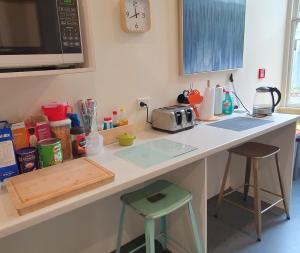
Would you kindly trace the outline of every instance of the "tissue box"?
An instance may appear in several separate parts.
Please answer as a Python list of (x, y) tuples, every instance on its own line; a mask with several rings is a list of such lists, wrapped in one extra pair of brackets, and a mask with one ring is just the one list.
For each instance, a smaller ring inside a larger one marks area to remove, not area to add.
[(7, 123), (9, 122), (4, 121), (0, 121), (0, 182), (2, 182), (7, 178), (15, 176), (19, 174), (18, 166), (16, 161), (13, 143), (13, 138), (10, 124)]

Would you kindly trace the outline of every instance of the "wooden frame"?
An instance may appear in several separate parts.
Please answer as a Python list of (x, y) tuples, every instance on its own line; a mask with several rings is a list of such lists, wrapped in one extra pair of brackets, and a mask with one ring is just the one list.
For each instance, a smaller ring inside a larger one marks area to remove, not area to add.
[(141, 31), (129, 30), (126, 24), (126, 20), (124, 11), (125, 9), (125, 1), (127, 0), (120, 0), (120, 16), (121, 26), (123, 31), (129, 33), (135, 33), (137, 34), (147, 32), (151, 29), (152, 24), (151, 13), (151, 5), (150, 0), (145, 0), (148, 2), (149, 8), (149, 15), (150, 13), (149, 21), (149, 25), (146, 30)]
[(84, 57), (85, 61), (77, 68), (72, 69), (68, 69), (48, 70), (34, 71), (14, 72), (0, 73), (0, 79), (4, 78), (19, 77), (43, 76), (60, 75), (65, 74), (69, 74), (89, 72), (95, 71), (95, 61), (94, 46), (92, 40), (92, 27), (90, 5), (89, 7), (90, 1), (88, 0), (79, 0), (80, 16), (81, 25), (82, 29), (82, 38)]

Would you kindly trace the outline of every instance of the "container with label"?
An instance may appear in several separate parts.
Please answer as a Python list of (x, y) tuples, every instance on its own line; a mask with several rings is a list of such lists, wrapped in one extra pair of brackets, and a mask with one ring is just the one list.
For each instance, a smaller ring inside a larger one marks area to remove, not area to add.
[(86, 156), (86, 139), (85, 132), (83, 127), (74, 127), (72, 128), (71, 129), (71, 134), (72, 148), (72, 152), (73, 158), (78, 158)]
[(43, 168), (58, 164), (63, 162), (63, 156), (61, 142), (59, 139), (53, 138), (51, 139), (47, 139), (39, 142), (38, 145), (38, 151), (39, 155), (40, 167)]
[(16, 150), (24, 148), (29, 147), (29, 141), (28, 139), (26, 127), (24, 122), (22, 122), (18, 123), (12, 124), (12, 131), (14, 143), (14, 146)]
[(63, 159), (66, 160), (70, 159), (72, 158), (71, 149), (71, 137), (70, 135), (71, 121), (70, 119), (66, 119), (66, 120), (50, 122), (51, 132), (53, 133), (53, 137), (57, 138), (61, 140), (61, 144), (63, 153)]
[(232, 98), (229, 92), (226, 92), (225, 94), (225, 98), (223, 102), (223, 114), (227, 115), (231, 115), (233, 112), (234, 107), (233, 104)]
[(19, 174), (18, 166), (16, 161), (13, 144), (13, 139), (11, 130), (10, 126), (7, 121), (1, 122), (0, 123), (0, 182), (2, 182), (7, 178), (15, 176)]
[(31, 172), (39, 168), (37, 163), (38, 159), (37, 156), (37, 152), (36, 148), (24, 148), (16, 151), (17, 158), (19, 165), (20, 174)]

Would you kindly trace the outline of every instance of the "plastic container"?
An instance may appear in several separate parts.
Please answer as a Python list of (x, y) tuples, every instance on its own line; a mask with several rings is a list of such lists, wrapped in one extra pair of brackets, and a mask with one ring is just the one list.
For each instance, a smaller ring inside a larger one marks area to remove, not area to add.
[(122, 109), (121, 107), (120, 112), (118, 123), (118, 126), (121, 126), (128, 125), (128, 120), (125, 109), (123, 107)]
[(118, 127), (118, 112), (117, 111), (113, 111), (113, 114), (112, 121), (114, 129), (116, 127)]
[(83, 127), (72, 127), (70, 133), (71, 133), (72, 151), (73, 158), (78, 158), (86, 156), (86, 137), (85, 132)]
[(24, 148), (16, 151), (17, 160), (18, 160), (20, 174), (31, 172), (38, 169), (38, 164), (37, 149), (35, 148)]
[(112, 117), (105, 117), (104, 119), (103, 130), (113, 129), (111, 128), (113, 128), (113, 124)]
[(49, 104), (43, 105), (42, 108), (43, 113), (47, 116), (49, 121), (56, 121), (65, 120), (67, 117), (67, 113), (69, 108), (72, 108), (66, 103), (51, 103)]
[(92, 131), (86, 138), (86, 153), (88, 157), (93, 156), (99, 155), (102, 153), (103, 149), (103, 137), (96, 131)]
[(231, 115), (232, 114), (234, 109), (232, 97), (231, 98), (230, 92), (227, 91), (225, 94), (225, 98), (223, 102), (223, 114), (227, 115)]
[(60, 139), (61, 141), (62, 148), (63, 152), (63, 159), (66, 160), (70, 159), (72, 158), (71, 149), (71, 135), (70, 137), (71, 120), (69, 119), (64, 119), (66, 120), (50, 122), (51, 131), (54, 137)]
[(117, 137), (118, 141), (119, 139), (119, 145), (122, 146), (129, 146), (133, 145), (134, 141), (136, 138), (136, 137), (127, 133), (125, 133)]

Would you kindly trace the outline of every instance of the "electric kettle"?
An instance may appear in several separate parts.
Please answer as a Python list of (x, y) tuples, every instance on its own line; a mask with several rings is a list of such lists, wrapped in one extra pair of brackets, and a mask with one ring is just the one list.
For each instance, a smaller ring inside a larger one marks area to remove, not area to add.
[[(281, 93), (277, 88), (269, 87), (260, 87), (256, 89), (256, 93), (254, 102), (253, 111), (253, 115), (256, 116), (270, 116), (275, 111), (275, 107), (280, 103), (281, 99)], [(275, 103), (275, 100), (275, 92), (277, 96), (277, 99)]]

